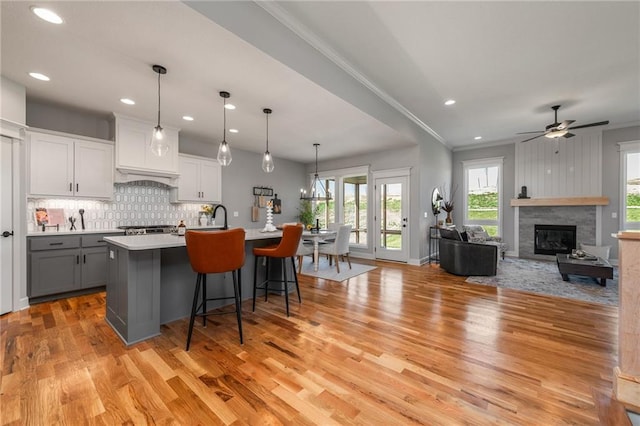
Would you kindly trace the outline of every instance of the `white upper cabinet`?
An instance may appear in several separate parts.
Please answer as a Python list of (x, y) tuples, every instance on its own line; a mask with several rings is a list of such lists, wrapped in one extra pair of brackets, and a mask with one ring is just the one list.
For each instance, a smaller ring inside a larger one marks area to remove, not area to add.
[(156, 124), (115, 114), (114, 133), (116, 144), (116, 168), (120, 173), (147, 176), (156, 176), (174, 178), (178, 177), (178, 137), (179, 129), (163, 126), (166, 140), (169, 145), (169, 149), (166, 155), (158, 156), (153, 153), (150, 148), (153, 130)]
[(29, 188), (28, 192), (30, 197), (75, 197), (109, 199), (113, 197), (113, 144), (106, 141), (102, 142), (86, 140), (70, 135), (53, 134), (34, 132), (29, 132), (28, 157)]
[(217, 161), (208, 158), (181, 154), (179, 156), (179, 169), (180, 175), (177, 188), (171, 190), (171, 202), (188, 202), (221, 203), (221, 167)]

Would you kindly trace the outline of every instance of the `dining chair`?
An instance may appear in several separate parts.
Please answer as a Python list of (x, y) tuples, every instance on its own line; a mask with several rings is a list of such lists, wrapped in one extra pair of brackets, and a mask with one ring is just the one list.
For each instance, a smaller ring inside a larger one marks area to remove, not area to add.
[(350, 270), (351, 266), (349, 255), (349, 242), (352, 225), (340, 225), (338, 228), (334, 242), (319, 246), (319, 253), (329, 255), (330, 259), (335, 258), (337, 272), (340, 273), (339, 260), (339, 256), (346, 256)]
[[(242, 227), (229, 230), (213, 231), (186, 231), (185, 238), (187, 252), (192, 269), (197, 273), (196, 283), (189, 325), (186, 347), (186, 351), (189, 350), (196, 315), (203, 318), (203, 326), (206, 326), (206, 319), (208, 315), (231, 313), (236, 313), (241, 345), (243, 341), (243, 337), (241, 317), (241, 269), (245, 261), (245, 231)], [(232, 272), (234, 296), (207, 298), (207, 274), (221, 273)], [(221, 312), (217, 311), (207, 312), (207, 301), (235, 299), (235, 311), (229, 312)], [(199, 295), (201, 291), (202, 303), (198, 306)]]
[(301, 238), (297, 249), (296, 254), (298, 261), (298, 273), (301, 273), (304, 255), (305, 256), (309, 255), (313, 256), (314, 252), (314, 248), (313, 243), (305, 244), (304, 240)]
[[(257, 289), (261, 289), (265, 291), (265, 301), (267, 300), (269, 291), (275, 291), (284, 292), (285, 298), (287, 318), (289, 315), (289, 301), (288, 294), (289, 290), (288, 283), (295, 283), (296, 290), (300, 304), (301, 299), (295, 263), (295, 258), (303, 230), (303, 224), (297, 224), (295, 225), (283, 225), (282, 237), (279, 244), (266, 247), (254, 247), (253, 252), (255, 258), (254, 271), (253, 305), (253, 312), (255, 308), (256, 293)], [(271, 259), (281, 259), (282, 279), (274, 279), (270, 277), (269, 272)], [(260, 257), (266, 257), (266, 264), (265, 279), (258, 285), (257, 278), (257, 270)], [(287, 269), (286, 260), (288, 257), (291, 261), (292, 270), (294, 281), (290, 281), (287, 276)], [(279, 283), (284, 284), (284, 289), (280, 288), (269, 288), (269, 283)]]

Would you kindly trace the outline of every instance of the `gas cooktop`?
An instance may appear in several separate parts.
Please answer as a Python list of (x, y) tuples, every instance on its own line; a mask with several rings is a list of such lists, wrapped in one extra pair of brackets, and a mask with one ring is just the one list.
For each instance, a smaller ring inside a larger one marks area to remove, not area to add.
[(176, 227), (171, 225), (136, 225), (132, 226), (119, 226), (118, 229), (122, 229), (125, 231), (125, 235), (140, 235), (156, 233), (170, 233), (176, 231)]

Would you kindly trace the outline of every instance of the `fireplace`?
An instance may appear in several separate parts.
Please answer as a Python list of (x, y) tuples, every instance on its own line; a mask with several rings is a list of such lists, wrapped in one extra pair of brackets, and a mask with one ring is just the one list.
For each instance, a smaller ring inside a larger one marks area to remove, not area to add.
[(576, 247), (576, 226), (566, 225), (540, 225), (536, 224), (534, 228), (534, 254), (554, 255), (558, 253), (571, 253)]

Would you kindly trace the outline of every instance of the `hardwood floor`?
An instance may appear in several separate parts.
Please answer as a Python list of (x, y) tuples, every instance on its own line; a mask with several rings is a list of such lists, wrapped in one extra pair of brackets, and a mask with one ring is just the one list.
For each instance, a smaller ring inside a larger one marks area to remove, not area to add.
[(126, 348), (104, 320), (106, 294), (102, 293), (35, 305), (25, 311), (0, 316), (2, 351), (1, 355), (0, 416), (3, 425), (97, 424), (270, 424), (364, 424), (368, 425), (427, 424), (537, 424), (611, 424), (612, 419), (622, 419), (619, 406), (611, 403), (613, 369), (616, 363), (617, 308), (464, 283), (464, 278), (450, 275), (431, 264), (420, 267), (377, 262), (379, 268), (341, 283), (300, 276), (303, 303), (291, 302), (291, 317), (285, 317), (283, 296), (271, 295), (268, 302), (258, 300), (253, 314), (250, 300), (243, 304), (244, 345), (239, 344), (235, 315), (211, 316), (207, 329), (196, 323), (190, 352), (184, 352), (188, 320), (182, 320), (163, 326), (161, 336)]

